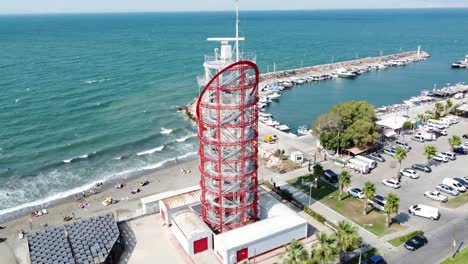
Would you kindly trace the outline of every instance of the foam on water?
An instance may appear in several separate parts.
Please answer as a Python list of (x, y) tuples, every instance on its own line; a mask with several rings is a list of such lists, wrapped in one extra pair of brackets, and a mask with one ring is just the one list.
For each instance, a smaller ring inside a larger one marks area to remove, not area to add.
[(161, 128), (161, 134), (167, 135), (172, 133), (174, 131), (171, 129)]
[(161, 146), (148, 150), (142, 152), (138, 152), (137, 155), (140, 156), (151, 154), (153, 154), (153, 153), (162, 151), (165, 147), (166, 146)]
[(184, 142), (189, 139), (197, 136), (194, 134), (189, 134), (189, 135), (176, 139), (176, 142), (180, 143)]

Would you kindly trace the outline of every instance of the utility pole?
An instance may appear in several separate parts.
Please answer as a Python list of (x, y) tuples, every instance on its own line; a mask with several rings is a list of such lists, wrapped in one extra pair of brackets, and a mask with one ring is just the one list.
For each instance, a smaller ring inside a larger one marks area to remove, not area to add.
[(455, 232), (455, 224), (453, 224), (452, 240), (453, 241), (452, 248), (452, 259), (454, 258), (455, 254), (456, 247)]

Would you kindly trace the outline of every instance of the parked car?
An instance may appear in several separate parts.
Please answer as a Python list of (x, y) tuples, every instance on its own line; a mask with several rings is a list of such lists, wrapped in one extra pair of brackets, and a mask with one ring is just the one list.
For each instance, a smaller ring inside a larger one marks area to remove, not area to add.
[(468, 150), (462, 147), (455, 147), (454, 149), (453, 147), (453, 152), (457, 154), (466, 155), (468, 154)]
[(448, 199), (449, 198), (443, 195), (438, 191), (426, 191), (424, 194), (425, 197), (441, 202), (446, 202)]
[(413, 169), (407, 168), (405, 168), (399, 171), (400, 175), (405, 176), (410, 178), (415, 179), (419, 178), (419, 176), (417, 172)]
[(423, 137), (419, 135), (414, 135), (416, 136), (411, 137), (411, 140), (416, 141), (420, 143), (426, 142), (425, 141), (424, 137)]
[(459, 195), (459, 191), (452, 187), (445, 184), (440, 184), (438, 185), (437, 185), (436, 189), (442, 192), (449, 194), (453, 196), (457, 196)]
[(326, 180), (331, 183), (337, 183), (338, 181), (338, 175), (336, 173), (329, 169), (325, 169), (327, 170), (324, 170), (324, 176), (325, 180)]
[(396, 154), (396, 150), (392, 148), (384, 148), (383, 153), (384, 153), (390, 156), (394, 157)]
[(409, 207), (408, 212), (413, 215), (428, 218), (432, 220), (438, 220), (440, 217), (440, 213), (438, 208), (433, 207), (421, 204), (417, 204)]
[(412, 251), (416, 250), (423, 246), (427, 244), (428, 242), (427, 238), (422, 235), (417, 235), (409, 240), (404, 244), (405, 248)]
[(468, 139), (468, 134), (465, 134), (461, 136), (465, 139)]
[(433, 157), (433, 161), (434, 160), (441, 162), (445, 162), (445, 163), (449, 161), (447, 157), (442, 155), (438, 153), (437, 155)]
[(445, 152), (441, 152), (438, 154), (440, 154), (447, 157), (447, 158), (451, 160), (455, 160), (456, 158), (456, 154), (452, 152), (446, 151)]
[(347, 191), (349, 195), (353, 196), (354, 197), (359, 199), (363, 199), (364, 197), (363, 191), (361, 189), (353, 187), (349, 187)]
[(380, 162), (385, 162), (385, 158), (380, 154), (376, 152), (374, 152), (369, 155), (370, 158)]
[(392, 188), (396, 189), (401, 187), (400, 183), (396, 180), (392, 179), (385, 179), (381, 182), (385, 185)]
[(432, 170), (429, 166), (422, 164), (413, 164), (412, 167), (414, 170), (418, 170), (429, 173), (433, 171)]
[(378, 255), (377, 256), (373, 256), (369, 258), (370, 259), (364, 261), (363, 264), (387, 264), (387, 263), (382, 256)]
[(467, 189), (464, 184), (461, 183), (456, 180), (449, 178), (444, 178), (442, 182), (442, 183), (451, 187), (455, 189), (460, 192), (465, 192)]
[(468, 189), (468, 180), (466, 180), (462, 178), (456, 178), (458, 177), (452, 179), (456, 181), (457, 181)]
[(401, 140), (397, 140), (395, 143), (397, 147), (398, 146), (403, 147), (407, 152), (411, 150), (411, 146), (408, 143)]
[(386, 200), (383, 196), (379, 195), (375, 195), (373, 199), (369, 201), (369, 205), (370, 203), (374, 208), (383, 212), (385, 212), (385, 208)]

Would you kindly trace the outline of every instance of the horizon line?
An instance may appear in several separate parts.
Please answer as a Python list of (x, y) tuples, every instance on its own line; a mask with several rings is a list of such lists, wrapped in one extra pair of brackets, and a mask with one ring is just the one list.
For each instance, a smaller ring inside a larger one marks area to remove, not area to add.
[[(146, 11), (142, 10), (114, 11), (69, 11), (61, 12), (63, 11), (51, 12), (23, 12), (1, 13), (0, 11), (0, 16), (11, 15), (43, 15), (78, 14), (123, 14), (146, 13), (207, 13), (230, 12), (234, 11), (229, 9), (224, 10), (150, 10)], [(374, 8), (327, 8), (305, 9), (248, 9), (240, 11), (242, 12), (276, 12), (280, 11), (293, 12), (322, 11), (331, 11), (364, 10), (368, 11), (373, 10), (408, 10), (447, 9), (468, 9), (468, 6), (462, 6), (458, 7), (396, 7)]]

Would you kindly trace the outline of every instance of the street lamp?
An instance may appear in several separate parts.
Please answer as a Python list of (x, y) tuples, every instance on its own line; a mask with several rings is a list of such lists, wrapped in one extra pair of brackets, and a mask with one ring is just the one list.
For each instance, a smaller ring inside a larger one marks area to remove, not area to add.
[[(362, 250), (363, 240), (361, 236), (360, 238), (361, 242), (360, 246), (359, 257), (359, 262), (357, 263), (361, 264), (362, 254)], [(367, 226), (371, 227), (374, 225), (372, 224), (363, 224), (363, 228), (365, 228), (365, 226)]]
[(308, 205), (310, 209), (311, 203), (311, 195), (312, 185), (312, 181), (309, 186), (309, 200)]

